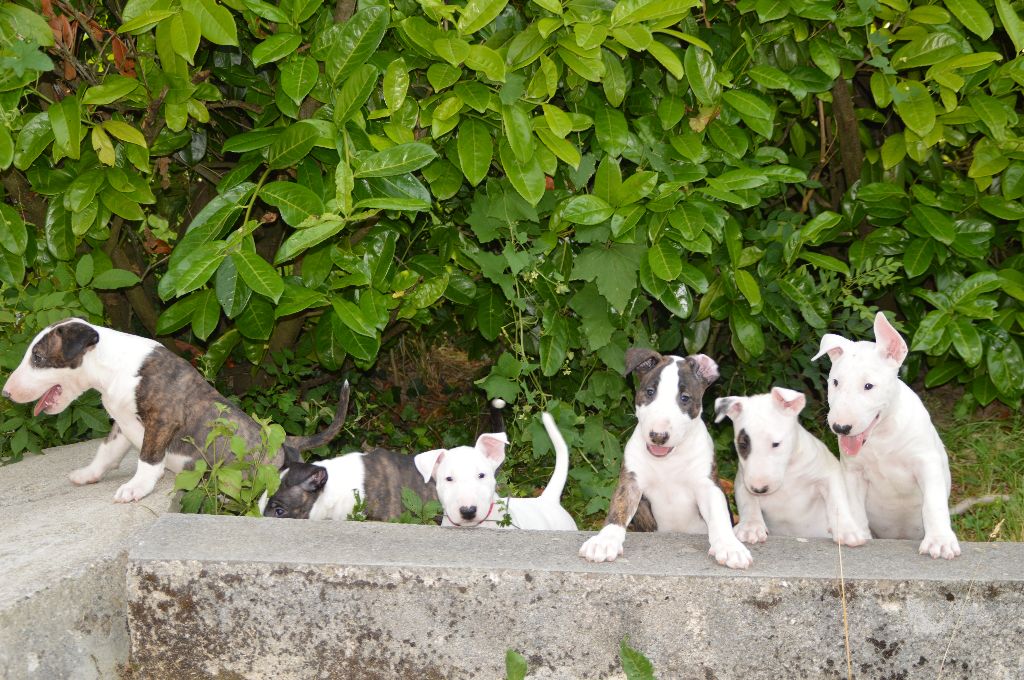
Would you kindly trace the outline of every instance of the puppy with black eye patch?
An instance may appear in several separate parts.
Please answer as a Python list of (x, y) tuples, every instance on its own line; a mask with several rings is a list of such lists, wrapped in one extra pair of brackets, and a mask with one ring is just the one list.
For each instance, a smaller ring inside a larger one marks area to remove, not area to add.
[(367, 453), (355, 452), (312, 463), (292, 462), (282, 471), (280, 488), (268, 500), (265, 495), (260, 502), (261, 513), (266, 517), (323, 520), (346, 520), (351, 516), (359, 499), (363, 501), (367, 520), (385, 521), (397, 518), (403, 513), (404, 507), (401, 498), (402, 488), (408, 488), (426, 503), (437, 498), (434, 485), (425, 482), (415, 464), (414, 457), (383, 449), (376, 449)]
[[(3, 396), (19, 403), (37, 401), (33, 413), (59, 414), (87, 390), (96, 389), (114, 425), (90, 464), (69, 474), (72, 483), (79, 485), (98, 482), (108, 470), (116, 468), (132, 445), (140, 451), (136, 474), (115, 492), (114, 502), (131, 502), (149, 495), (166, 468), (178, 473), (202, 456), (218, 459), (232, 456), (227, 441), (213, 443), (211, 451), (200, 451), (215, 419), (224, 418), (235, 424), (237, 434), (253, 449), (261, 444), (260, 425), (215, 390), (192, 365), (153, 340), (94, 325), (78, 318), (69, 318), (47, 327), (32, 340), (22, 360), (3, 386)], [(348, 396), (347, 381), (342, 389), (335, 421), (316, 436), (286, 436), (282, 449), (270, 463), (279, 466), (285, 459), (298, 459), (299, 452), (324, 445), (336, 436), (343, 425)]]
[(734, 486), (740, 522), (733, 530), (741, 541), (752, 544), (766, 541), (769, 534), (813, 538), (831, 538), (837, 543), (850, 546), (863, 545), (871, 536), (858, 528), (851, 514), (840, 463), (822, 442), (800, 425), (798, 416), (806, 404), (806, 397), (798, 391), (773, 386), (771, 393), (753, 396), (729, 396), (715, 399), (716, 423), (727, 417), (732, 420), (739, 463)]
[(626, 445), (618, 485), (613, 496), (604, 528), (582, 545), (579, 555), (593, 562), (612, 561), (622, 554), (627, 525), (638, 529), (708, 534), (710, 546), (709, 553), (718, 563), (733, 568), (748, 568), (752, 562), (750, 552), (734, 535), (726, 498), (718, 484), (713, 443), (701, 416), (704, 392), (719, 376), (717, 364), (706, 355), (664, 356), (650, 349), (630, 348), (625, 355), (626, 374), (634, 374), (638, 380), (635, 404), (638, 423)]

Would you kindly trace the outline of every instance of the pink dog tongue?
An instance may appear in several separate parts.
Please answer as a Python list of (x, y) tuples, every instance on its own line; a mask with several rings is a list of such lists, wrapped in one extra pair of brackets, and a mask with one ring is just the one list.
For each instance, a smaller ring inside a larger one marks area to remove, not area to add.
[(856, 436), (843, 436), (839, 437), (839, 445), (842, 452), (848, 455), (856, 456), (866, 441), (868, 432), (866, 431)]
[(51, 399), (55, 398), (61, 391), (60, 385), (54, 385), (46, 391), (36, 403), (33, 413), (34, 416), (38, 416), (49, 403)]
[(654, 456), (661, 457), (667, 455), (672, 449), (672, 447), (661, 446), (657, 446), (652, 444), (647, 444), (648, 451)]

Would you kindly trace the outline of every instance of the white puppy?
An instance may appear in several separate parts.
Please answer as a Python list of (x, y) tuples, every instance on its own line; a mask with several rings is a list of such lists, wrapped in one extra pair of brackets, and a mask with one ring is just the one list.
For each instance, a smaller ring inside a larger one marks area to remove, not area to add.
[(642, 531), (669, 531), (707, 534), (710, 545), (709, 553), (718, 563), (733, 568), (746, 568), (752, 564), (751, 552), (734, 536), (727, 500), (718, 484), (713, 442), (702, 419), (702, 398), (708, 386), (719, 377), (717, 364), (707, 355), (664, 356), (650, 349), (630, 348), (625, 355), (626, 373), (636, 373), (638, 381), (635, 403), (638, 423), (626, 445), (618, 485), (610, 502), (605, 527), (581, 546), (579, 555), (593, 562), (612, 561), (622, 554), (627, 525)]
[(732, 420), (739, 462), (734, 487), (741, 522), (733, 528), (737, 537), (747, 543), (764, 542), (769, 534), (814, 538), (832, 537), (836, 543), (853, 546), (861, 545), (870, 538), (868, 532), (859, 530), (852, 518), (840, 463), (822, 442), (800, 425), (799, 416), (807, 401), (801, 392), (774, 386), (770, 393), (746, 397), (731, 396), (715, 399), (716, 423), (727, 417)]
[(923, 554), (951, 559), (960, 554), (960, 547), (951, 526), (948, 505), (951, 481), (946, 451), (926, 409), (919, 398), (898, 376), (899, 369), (908, 353), (908, 345), (880, 311), (874, 321), (875, 342), (855, 342), (834, 334), (823, 335), (816, 359), (827, 353), (832, 362), (828, 380), (829, 425), (837, 433), (853, 516), (859, 527), (880, 538), (908, 539), (923, 538), (919, 551)]
[(474, 527), (479, 526), (496, 527), (504, 525), (503, 519), (507, 513), (513, 528), (537, 530), (576, 530), (576, 523), (559, 502), (567, 477), (569, 462), (568, 447), (549, 413), (542, 413), (542, 420), (554, 447), (556, 458), (553, 474), (542, 494), (535, 498), (501, 498), (496, 495), (495, 471), (504, 459), (508, 440), (504, 433), (484, 434), (479, 437), (474, 447), (465, 446), (428, 451), (415, 456), (415, 463), (425, 482), (434, 477), (438, 496), (444, 511), (442, 526)]

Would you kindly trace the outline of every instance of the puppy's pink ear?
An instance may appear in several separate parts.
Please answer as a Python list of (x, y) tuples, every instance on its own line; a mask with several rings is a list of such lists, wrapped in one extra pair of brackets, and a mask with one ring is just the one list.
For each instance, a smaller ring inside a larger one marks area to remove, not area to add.
[(721, 422), (727, 416), (734, 421), (742, 411), (742, 397), (728, 396), (715, 399), (715, 423)]
[(779, 387), (773, 387), (771, 393), (773, 404), (782, 411), (792, 416), (796, 416), (802, 411), (806, 404), (806, 398), (804, 394), (790, 389)]
[(908, 345), (895, 328), (891, 324), (882, 312), (877, 312), (874, 323), (875, 342), (881, 356), (885, 359), (893, 362), (898, 366), (902, 364), (908, 353)]
[(423, 477), (424, 482), (429, 482), (433, 476), (446, 451), (445, 449), (436, 449), (417, 454), (414, 458), (414, 463), (417, 469)]
[(707, 385), (711, 385), (719, 376), (719, 371), (717, 363), (712, 359), (706, 355), (702, 354), (691, 355), (686, 357), (686, 361), (690, 363), (698, 377)]
[(502, 463), (505, 457), (505, 448), (508, 443), (507, 436), (503, 433), (487, 433), (480, 435), (474, 447), (485, 456), (493, 465), (496, 469)]
[(833, 363), (842, 355), (846, 348), (853, 344), (851, 341), (836, 334), (825, 334), (821, 340), (818, 353), (811, 359), (814, 361), (827, 353)]

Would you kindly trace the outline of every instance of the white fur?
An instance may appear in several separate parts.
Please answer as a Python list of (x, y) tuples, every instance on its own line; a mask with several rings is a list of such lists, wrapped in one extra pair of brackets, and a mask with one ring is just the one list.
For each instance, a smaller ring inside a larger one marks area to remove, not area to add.
[[(474, 447), (465, 446), (428, 451), (417, 455), (414, 462), (426, 482), (434, 477), (439, 499), (444, 510), (442, 526), (481, 527), (498, 528), (506, 513), (510, 519), (512, 528), (536, 530), (576, 530), (576, 523), (559, 502), (567, 477), (569, 458), (568, 449), (562, 436), (550, 415), (544, 412), (542, 419), (554, 447), (556, 455), (555, 469), (544, 492), (537, 498), (502, 498), (497, 496), (494, 473), (503, 460), (507, 437), (502, 433), (480, 435)], [(460, 512), (464, 508), (475, 508), (475, 512), (467, 517)]]
[(923, 539), (918, 550), (923, 554), (950, 559), (960, 554), (960, 547), (951, 526), (948, 505), (951, 481), (946, 451), (926, 409), (919, 398), (898, 376), (898, 371), (907, 353), (906, 343), (880, 311), (874, 322), (875, 342), (854, 342), (833, 334), (824, 335), (816, 359), (827, 353), (832, 361), (828, 385), (829, 423), (834, 431), (850, 425), (849, 434), (840, 437), (842, 463), (854, 519), (862, 531), (869, 529), (878, 538)]
[[(159, 344), (153, 340), (90, 324), (80, 319), (69, 319), (43, 330), (34, 338), (20, 364), (7, 381), (3, 389), (16, 401), (23, 403), (38, 400), (55, 384), (61, 385), (63, 391), (45, 412), (51, 414), (60, 413), (89, 388), (100, 392), (103, 406), (114, 421), (116, 428), (100, 446), (92, 462), (87, 466), (74, 471), (68, 476), (74, 484), (96, 483), (109, 470), (117, 467), (130, 447), (141, 448), (144, 429), (137, 416), (135, 393), (139, 380), (138, 371), (143, 362)], [(99, 342), (85, 353), (79, 368), (33, 368), (30, 358), (32, 349), (42, 336), (58, 326), (72, 321), (88, 325), (99, 334)], [(116, 491), (115, 502), (125, 502), (139, 499), (150, 493), (166, 467), (179, 472), (185, 459), (178, 456), (170, 456), (156, 466), (139, 461), (135, 476)]]
[[(678, 363), (684, 358), (672, 356), (673, 362), (663, 369), (653, 402), (636, 408), (638, 423), (625, 447), (623, 467), (633, 473), (657, 520), (657, 530), (708, 534), (710, 546), (709, 553), (718, 563), (733, 568), (748, 568), (752, 563), (752, 555), (733, 533), (730, 513), (724, 493), (711, 477), (714, 459), (713, 442), (701, 417), (692, 420), (675, 404), (679, 394)], [(626, 528), (609, 523), (596, 535), (587, 540), (580, 549), (580, 555), (592, 562), (611, 561), (623, 553)], [(663, 445), (672, 449), (667, 455), (657, 457), (649, 453), (651, 432), (668, 435)], [(699, 354), (698, 362), (709, 362), (703, 369), (718, 371), (712, 360)]]
[(716, 400), (716, 423), (728, 416), (732, 421), (736, 439), (742, 430), (750, 438), (747, 458), (740, 456), (734, 490), (741, 521), (733, 529), (738, 538), (747, 543), (764, 542), (769, 534), (814, 538), (832, 537), (836, 543), (853, 546), (863, 545), (871, 536), (859, 529), (852, 518), (840, 463), (824, 444), (801, 426), (798, 417), (807, 402), (803, 394), (786, 388), (774, 387), (769, 394), (746, 397), (724, 397)]

